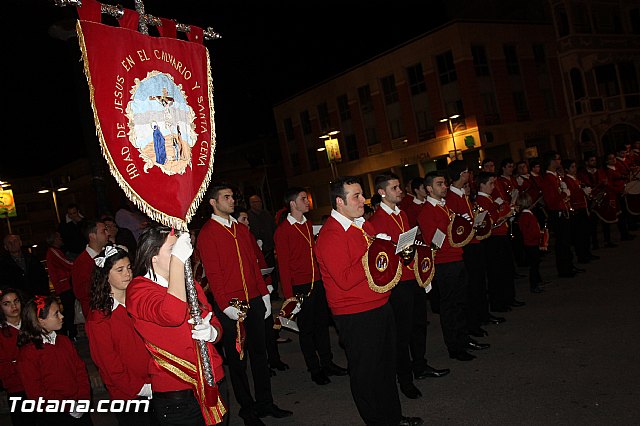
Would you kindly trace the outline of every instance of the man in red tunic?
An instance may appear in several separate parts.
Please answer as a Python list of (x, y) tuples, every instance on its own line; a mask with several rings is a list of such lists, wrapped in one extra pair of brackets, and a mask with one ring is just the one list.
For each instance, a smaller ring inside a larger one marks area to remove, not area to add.
[[(215, 303), (214, 310), (223, 328), (223, 345), (235, 396), (241, 407), (239, 414), (247, 425), (262, 425), (261, 417), (271, 416), (280, 418), (292, 415), (291, 411), (280, 409), (273, 401), (266, 346), (264, 321), (271, 313), (271, 304), (269, 294), (260, 270), (248, 227), (237, 223), (236, 219), (231, 216), (235, 206), (233, 190), (229, 184), (212, 184), (209, 190), (208, 199), (213, 209), (213, 216), (202, 227), (197, 240), (197, 245)], [(245, 348), (248, 352), (251, 363), (255, 394), (255, 401), (252, 396), (247, 374), (247, 358), (241, 359), (236, 346), (237, 324), (242, 315), (246, 336)], [(232, 299), (246, 302), (250, 307), (245, 314), (231, 304)]]
[(109, 235), (104, 223), (91, 220), (85, 220), (83, 226), (83, 233), (88, 242), (84, 251), (75, 259), (71, 273), (73, 293), (81, 305), (83, 314), (86, 319), (89, 314), (90, 308), (90, 299), (91, 277), (95, 264), (94, 259), (109, 241)]
[(50, 234), (46, 240), (48, 247), (46, 255), (46, 262), (48, 274), (55, 291), (56, 296), (60, 298), (66, 319), (60, 332), (67, 335), (70, 339), (74, 340), (77, 335), (77, 329), (75, 323), (75, 298), (71, 286), (71, 274), (73, 262), (67, 258), (61, 249), (63, 242), (60, 233), (56, 231)]
[[(427, 300), (425, 290), (419, 286), (413, 269), (415, 260), (407, 265), (403, 265), (400, 280), (391, 290), (389, 302), (393, 310), (396, 324), (396, 373), (400, 389), (404, 395), (411, 399), (417, 399), (423, 395), (414, 384), (411, 357), (416, 377), (424, 378), (428, 376), (439, 377), (448, 374), (449, 370), (437, 370), (427, 364), (426, 357), (426, 336)], [(381, 195), (382, 201), (379, 208), (370, 219), (377, 231), (389, 235), (393, 241), (399, 241), (399, 235), (411, 229), (406, 213), (398, 208), (402, 195), (398, 177), (393, 173), (377, 175), (375, 181), (377, 193)]]
[(405, 195), (397, 206), (406, 213), (409, 223), (409, 230), (417, 225), (417, 218), (425, 202), (427, 194), (424, 185), (424, 179), (420, 177), (416, 177), (411, 180), (410, 185), (413, 197), (408, 194)]
[[(473, 360), (475, 356), (468, 353), (467, 350), (480, 350), (489, 348), (490, 344), (480, 343), (469, 337), (464, 307), (467, 299), (467, 272), (462, 257), (462, 248), (450, 246), (449, 238), (444, 238), (444, 242), (435, 255), (435, 270), (434, 283), (438, 290), (439, 296), (441, 327), (445, 343), (448, 349), (450, 358), (465, 361)], [(446, 205), (447, 187), (445, 177), (438, 172), (430, 172), (425, 178), (425, 186), (429, 195), (423, 209), (418, 217), (418, 221), (425, 243), (430, 244), (438, 230), (446, 235), (452, 213)]]
[(284, 201), (290, 211), (277, 228), (274, 235), (274, 240), (282, 290), (286, 299), (303, 294), (303, 301), (297, 314), (297, 322), (299, 329), (299, 343), (308, 370), (311, 374), (311, 378), (318, 386), (330, 383), (329, 375), (344, 376), (348, 371), (332, 362), (333, 355), (331, 349), (329, 331), (329, 313), (324, 286), (321, 277), (315, 254), (315, 241), (312, 222), (303, 215), (309, 211), (310, 205), (306, 191), (300, 187), (287, 188)]
[(376, 234), (374, 226), (363, 219), (365, 201), (359, 180), (354, 177), (342, 177), (331, 183), (330, 191), (332, 210), (317, 239), (317, 258), (325, 287), (328, 303), (343, 342), (348, 362), (352, 396), (361, 417), (367, 425), (418, 425), (423, 423), (422, 418), (402, 416), (394, 369), (389, 367), (395, 365), (395, 328), (393, 311), (388, 302), (390, 292), (378, 293), (370, 289), (361, 258), (366, 254), (371, 240)]

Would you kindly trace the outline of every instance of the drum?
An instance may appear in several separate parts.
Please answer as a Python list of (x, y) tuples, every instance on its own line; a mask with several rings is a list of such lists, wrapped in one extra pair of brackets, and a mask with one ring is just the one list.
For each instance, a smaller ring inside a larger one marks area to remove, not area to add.
[(475, 232), (473, 226), (473, 222), (460, 215), (454, 214), (448, 225), (447, 234), (451, 247), (462, 247), (469, 243), (474, 236)]
[(493, 221), (490, 215), (487, 212), (484, 219), (480, 225), (475, 229), (475, 236), (477, 240), (483, 240), (489, 237), (491, 234), (493, 226)]
[(418, 283), (422, 288), (426, 288), (432, 281), (435, 271), (435, 265), (434, 260), (436, 251), (430, 247), (423, 245), (417, 245), (416, 249), (414, 265), (413, 269)]
[(370, 244), (367, 251), (362, 258), (362, 262), (369, 286), (371, 290), (377, 293), (383, 293), (392, 289), (400, 280), (402, 273), (402, 264), (399, 257), (395, 252), (395, 246), (391, 241), (377, 238)]
[(302, 304), (302, 297), (292, 297), (285, 300), (277, 316), (274, 320), (273, 328), (277, 330), (284, 326), (291, 329), (295, 331), (299, 331), (299, 329), (296, 321), (296, 317), (297, 313), (295, 315), (293, 312), (298, 304), (298, 303)]
[(611, 191), (607, 191), (603, 197), (601, 195), (602, 199), (600, 203), (594, 203), (592, 208), (592, 212), (601, 220), (606, 223), (618, 223), (618, 215), (620, 212), (618, 201), (616, 195)]
[(627, 183), (625, 187), (625, 194), (624, 196), (625, 206), (630, 215), (640, 215), (640, 181), (638, 178)]

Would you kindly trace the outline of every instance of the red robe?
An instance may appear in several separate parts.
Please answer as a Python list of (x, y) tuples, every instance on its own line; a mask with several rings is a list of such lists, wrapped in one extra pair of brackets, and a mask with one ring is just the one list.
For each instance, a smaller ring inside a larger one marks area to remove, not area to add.
[(73, 292), (76, 298), (80, 303), (82, 307), (82, 311), (85, 318), (89, 315), (90, 309), (90, 298), (91, 278), (95, 263), (93, 259), (85, 249), (75, 260), (72, 269), (72, 286)]
[(308, 220), (303, 225), (296, 223), (292, 224), (286, 219), (278, 225), (274, 235), (275, 247), (278, 265), (279, 276), (283, 292), (285, 298), (289, 298), (294, 296), (292, 286), (306, 284), (322, 279), (321, 277), (315, 254), (316, 250), (316, 245), (313, 233), (313, 223)]
[(24, 387), (20, 378), (17, 368), (17, 361), (19, 353), (19, 349), (17, 346), (17, 339), (19, 330), (5, 323), (0, 329), (0, 382), (9, 394), (24, 391)]
[[(425, 243), (429, 245), (433, 239), (437, 228), (446, 235), (450, 220), (447, 206), (432, 205), (428, 199), (418, 217), (418, 223)], [(445, 238), (441, 248), (436, 253), (434, 261), (437, 266), (437, 264), (448, 263), (462, 260), (463, 249), (459, 247), (453, 247), (450, 245), (449, 238)]]
[(148, 371), (151, 358), (140, 335), (134, 329), (133, 320), (128, 314), (124, 306), (120, 305), (107, 317), (101, 311), (92, 310), (86, 320), (85, 328), (88, 336), (91, 356), (109, 393), (111, 399), (127, 400), (136, 398), (145, 383), (152, 383)]
[[(496, 225), (499, 219), (502, 215), (497, 204), (493, 201), (492, 197), (478, 194), (476, 199), (476, 203), (483, 209), (484, 209), (491, 218), (494, 225)], [(492, 229), (491, 235), (500, 236), (508, 235), (509, 231), (507, 221)]]
[[(195, 364), (196, 362), (195, 341), (191, 335), (192, 326), (187, 321), (189, 317), (189, 310), (188, 303), (184, 302), (169, 294), (166, 288), (145, 277), (135, 277), (127, 288), (127, 311), (133, 319), (133, 326), (145, 342), (149, 342), (174, 355)], [(149, 362), (148, 372), (151, 376), (152, 390), (159, 392), (163, 392), (192, 389), (191, 385), (181, 380), (158, 365), (152, 358)], [(215, 381), (220, 381), (224, 376), (222, 365), (222, 359), (213, 345), (208, 343), (209, 355)], [(202, 312), (203, 318), (210, 312), (211, 308), (201, 287), (199, 284), (195, 285)], [(210, 322), (218, 331), (217, 341), (222, 337), (222, 327), (214, 314)]]
[[(396, 215), (395, 213), (389, 214), (380, 206), (369, 220), (374, 226), (377, 232), (389, 235), (393, 241), (397, 242), (401, 233), (408, 231), (410, 228), (408, 218), (404, 211), (400, 210), (400, 214)], [(409, 265), (403, 266), (401, 281), (411, 280), (415, 280), (416, 276), (413, 270), (413, 266), (414, 260)]]
[(53, 247), (49, 247), (46, 254), (47, 269), (56, 295), (59, 295), (71, 289), (71, 273), (73, 265), (73, 262), (68, 259), (60, 249)]
[(540, 243), (540, 236), (541, 232), (539, 224), (537, 219), (530, 210), (523, 210), (519, 216), (518, 221), (519, 227), (523, 240), (523, 246), (532, 246), (539, 247)]
[(32, 342), (20, 348), (17, 365), (18, 371), (28, 398), (35, 399), (41, 397), (46, 400), (51, 399), (89, 400), (91, 396), (89, 379), (84, 361), (80, 357), (76, 349), (67, 336), (57, 333), (55, 345), (45, 343), (42, 349), (37, 349)]
[(355, 226), (350, 226), (346, 231), (334, 217), (330, 216), (326, 221), (318, 237), (316, 245), (317, 251), (317, 257), (329, 306), (334, 315), (354, 314), (375, 309), (385, 304), (388, 300), (390, 292), (377, 293), (370, 289), (367, 280), (362, 262), (362, 257), (367, 252), (368, 244), (363, 231), (372, 236), (376, 236), (375, 227), (370, 223), (364, 222), (362, 230)]

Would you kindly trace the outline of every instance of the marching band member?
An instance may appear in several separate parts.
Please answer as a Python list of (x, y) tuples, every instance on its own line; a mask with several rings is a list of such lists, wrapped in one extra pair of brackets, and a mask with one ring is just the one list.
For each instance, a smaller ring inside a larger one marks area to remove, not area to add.
[(596, 155), (586, 155), (584, 166), (579, 169), (576, 176), (581, 183), (585, 186), (590, 202), (589, 206), (590, 212), (590, 227), (591, 247), (598, 250), (599, 244), (597, 234), (598, 223), (602, 221), (602, 225), (604, 233), (605, 247), (613, 247), (617, 246), (610, 241), (610, 228), (607, 223), (617, 223), (617, 201), (614, 195), (610, 191), (606, 192), (607, 178), (605, 171), (598, 167)]
[[(402, 274), (399, 281), (390, 291), (389, 303), (393, 309), (396, 328), (396, 370), (397, 378), (400, 389), (404, 395), (411, 399), (417, 399), (423, 395), (413, 382), (413, 374), (410, 354), (411, 338), (414, 333), (412, 327), (416, 314), (426, 321), (427, 307), (427, 300), (425, 291), (419, 286), (413, 268), (414, 259), (410, 264), (402, 266)], [(390, 236), (393, 241), (398, 241), (400, 234), (409, 230), (409, 221), (406, 213), (398, 208), (398, 204), (402, 198), (402, 192), (397, 174), (388, 173), (375, 176), (375, 188), (382, 198), (381, 206), (373, 215), (370, 220), (378, 232), (382, 232)], [(426, 325), (415, 331), (421, 334), (415, 344), (425, 351), (414, 355), (415, 375), (422, 378), (429, 376), (438, 377), (448, 374), (449, 370), (437, 370), (427, 364), (426, 357), (426, 337), (427, 329)]]
[(608, 187), (616, 197), (618, 208), (618, 223), (617, 221), (621, 241), (628, 241), (634, 238), (629, 232), (628, 225), (628, 213), (624, 204), (623, 196), (625, 192), (625, 186), (628, 181), (628, 169), (624, 163), (613, 153), (609, 153), (606, 158), (606, 165), (605, 172), (607, 177)]
[(540, 248), (541, 229), (537, 220), (530, 209), (532, 202), (531, 197), (527, 192), (523, 192), (518, 195), (517, 204), (520, 210), (520, 214), (518, 220), (523, 239), (523, 244), (529, 267), (529, 281), (531, 293), (541, 293), (545, 290), (542, 289), (543, 281), (539, 268), (540, 262)]
[(395, 365), (395, 331), (393, 311), (388, 302), (389, 292), (375, 293), (369, 286), (362, 259), (367, 253), (370, 241), (376, 233), (373, 225), (362, 218), (364, 211), (364, 199), (360, 183), (356, 177), (342, 177), (331, 183), (330, 189), (332, 212), (325, 222), (317, 240), (317, 257), (324, 284), (329, 305), (347, 356), (352, 396), (361, 417), (367, 425), (420, 425), (424, 421), (418, 417), (402, 417), (395, 371), (388, 367)]
[(286, 219), (279, 224), (274, 235), (276, 255), (282, 288), (285, 300), (302, 295), (299, 301), (300, 307), (296, 309), (300, 348), (312, 380), (319, 385), (325, 385), (331, 382), (329, 376), (347, 376), (347, 370), (334, 363), (329, 334), (329, 313), (324, 286), (317, 263), (313, 223), (304, 216), (310, 210), (310, 203), (304, 188), (294, 187), (286, 190), (285, 201), (289, 211)]
[(398, 206), (402, 211), (406, 213), (409, 223), (409, 230), (417, 225), (417, 218), (424, 204), (427, 195), (426, 190), (424, 187), (424, 179), (420, 177), (415, 177), (410, 182), (410, 186), (412, 194), (411, 198), (408, 193), (404, 196)]
[[(247, 425), (262, 425), (261, 417), (272, 416), (276, 418), (291, 416), (292, 412), (278, 407), (273, 401), (266, 346), (264, 321), (271, 313), (271, 302), (267, 287), (262, 277), (248, 227), (238, 224), (236, 219), (231, 216), (234, 211), (235, 203), (233, 190), (229, 184), (220, 183), (210, 185), (208, 197), (209, 203), (213, 208), (213, 214), (201, 229), (197, 244), (215, 302), (214, 311), (219, 319), (223, 329), (223, 345), (235, 396), (241, 406), (239, 414)], [(252, 397), (247, 374), (247, 358), (240, 356), (243, 351), (241, 342), (237, 347), (238, 329), (246, 331), (246, 346), (250, 359), (256, 400)], [(237, 300), (249, 305), (245, 313), (233, 302)]]
[[(445, 238), (435, 257), (435, 271), (434, 282), (439, 291), (440, 307), (440, 320), (443, 336), (451, 359), (462, 361), (469, 361), (476, 358), (466, 350), (480, 350), (489, 348), (489, 344), (477, 342), (469, 337), (464, 309), (467, 296), (467, 272), (462, 257), (462, 249), (451, 246), (449, 239)], [(445, 204), (447, 189), (445, 178), (437, 172), (430, 172), (425, 178), (425, 186), (429, 195), (423, 209), (418, 217), (418, 221), (425, 243), (429, 244), (438, 230), (446, 234), (451, 218), (451, 212)]]

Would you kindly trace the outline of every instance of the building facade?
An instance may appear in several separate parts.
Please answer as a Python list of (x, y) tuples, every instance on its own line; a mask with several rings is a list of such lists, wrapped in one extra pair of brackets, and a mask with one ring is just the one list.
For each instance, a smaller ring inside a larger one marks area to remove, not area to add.
[[(274, 113), (288, 184), (308, 187), (315, 201), (314, 217), (329, 213), (328, 182), (336, 175), (356, 175), (361, 177), (366, 196), (373, 194), (373, 179), (380, 171), (393, 170), (406, 181), (435, 169), (442, 169), (455, 155), (468, 161), (471, 167), (477, 167), (484, 156), (499, 160), (506, 157), (517, 159), (534, 157), (549, 149), (556, 149), (565, 156), (574, 156), (576, 148), (568, 120), (554, 29), (552, 24), (454, 21), (344, 72), (275, 106)], [(325, 144), (320, 137), (337, 130), (341, 161), (330, 164), (325, 151), (317, 151)]]

